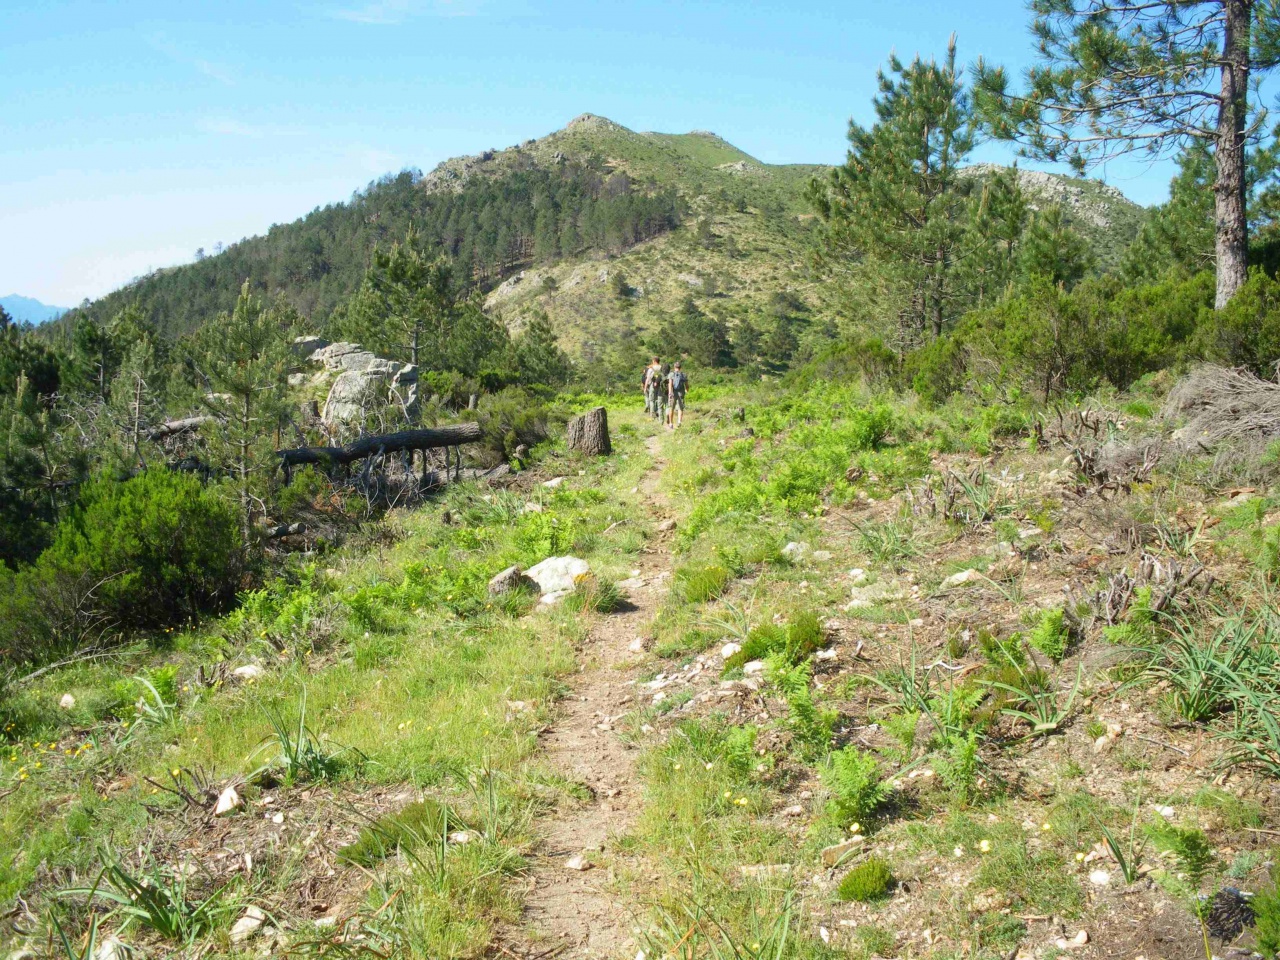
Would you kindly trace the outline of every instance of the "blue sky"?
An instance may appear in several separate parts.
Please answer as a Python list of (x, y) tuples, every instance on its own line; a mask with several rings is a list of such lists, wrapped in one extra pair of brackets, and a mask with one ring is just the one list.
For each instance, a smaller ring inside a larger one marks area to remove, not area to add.
[[(844, 0), (701, 2), (544, 2), (540, 0), (222, 0), (218, 3), (0, 0), (0, 294), (15, 292), (64, 306), (102, 294), (151, 269), (189, 260), (197, 247), (229, 243), (348, 196), (381, 174), (413, 165), (427, 171), (442, 159), (545, 135), (584, 111), (601, 114), (634, 129), (674, 132), (708, 128), (766, 162), (841, 162), (848, 118), (869, 121), (876, 71), (891, 51), (941, 55), (954, 29), (962, 60), (984, 56), (1018, 69), (1028, 65), (1031, 49), (1023, 0)], [(1105, 177), (1140, 203), (1158, 202), (1167, 194), (1168, 164), (1113, 164)], [(989, 145), (979, 159), (1009, 159), (1009, 151)]]

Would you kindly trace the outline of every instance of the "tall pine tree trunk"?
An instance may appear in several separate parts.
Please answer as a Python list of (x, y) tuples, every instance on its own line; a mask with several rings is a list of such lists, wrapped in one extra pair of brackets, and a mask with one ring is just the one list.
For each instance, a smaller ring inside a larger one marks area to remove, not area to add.
[(1250, 27), (1253, 0), (1222, 0), (1225, 22), (1223, 58), (1221, 72), (1221, 96), (1215, 146), (1216, 173), (1215, 196), (1216, 308), (1223, 308), (1247, 279), (1247, 237), (1245, 167), (1245, 131), (1250, 55)]

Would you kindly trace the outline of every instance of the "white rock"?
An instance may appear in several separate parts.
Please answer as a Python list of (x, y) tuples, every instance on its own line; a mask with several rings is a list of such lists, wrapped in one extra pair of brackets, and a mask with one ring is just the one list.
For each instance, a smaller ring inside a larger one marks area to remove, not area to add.
[(60, 698), (59, 705), (62, 710), (69, 710), (75, 707), (76, 701), (75, 697), (69, 693), (66, 693)]
[(815, 653), (815, 660), (820, 661), (834, 661), (837, 657), (837, 651), (833, 648), (829, 648), (827, 649), (820, 650)]
[(658, 524), (656, 528), (657, 532), (669, 532), (675, 530), (677, 525), (676, 521), (673, 519), (667, 519)]
[(1082, 929), (1072, 938), (1071, 943), (1076, 946), (1084, 946), (1090, 942), (1089, 934), (1086, 930)]
[(525, 575), (535, 581), (543, 594), (572, 591), (578, 578), (590, 572), (589, 564), (584, 560), (570, 556), (547, 558), (528, 570)]
[(259, 664), (247, 664), (236, 668), (232, 672), (233, 676), (243, 680), (257, 679), (264, 675), (264, 669)]
[(798, 542), (793, 541), (786, 544), (781, 551), (781, 555), (792, 561), (800, 561), (805, 559), (812, 554), (812, 548), (810, 544), (802, 541)]
[(541, 513), (545, 510), (542, 504), (535, 502), (526, 502), (522, 509), (522, 513)]
[(844, 841), (825, 848), (821, 852), (821, 858), (825, 866), (835, 866), (850, 853), (861, 847), (865, 841), (865, 837), (861, 835), (856, 835)]
[(851, 591), (851, 601), (846, 605), (845, 610), (861, 609), (898, 601), (905, 599), (906, 593), (898, 586), (888, 586), (883, 583), (876, 583), (865, 586), (855, 586)]
[(636, 637), (629, 643), (628, 647), (629, 651), (638, 653), (645, 651), (645, 639), (642, 637)]
[(867, 574), (865, 570), (861, 568), (854, 568), (849, 571), (849, 577), (855, 587), (856, 586), (864, 582), (867, 578)]
[(590, 870), (593, 866), (587, 858), (582, 854), (571, 856), (565, 863), (565, 868), (571, 870), (580, 872)]
[(449, 842), (459, 845), (465, 845), (474, 841), (479, 835), (474, 831), (468, 830), (452, 831), (448, 836)]
[(266, 919), (265, 913), (256, 906), (250, 905), (235, 923), (230, 932), (230, 939), (233, 944), (242, 944), (257, 934)]
[(276, 825), (283, 824), (285, 819), (285, 815), (281, 812), (276, 812), (271, 818), (271, 822)]
[(542, 483), (542, 487), (549, 489), (556, 489), (564, 483), (565, 479), (564, 477), (557, 477)]
[(554, 591), (543, 595), (540, 601), (541, 604), (551, 606), (556, 604), (572, 593), (572, 590), (563, 590), (561, 591)]
[(1111, 879), (1111, 874), (1106, 870), (1098, 869), (1090, 872), (1089, 877), (1090, 882), (1098, 886), (1105, 886), (1109, 884)]
[(224, 816), (234, 812), (244, 805), (244, 801), (233, 786), (227, 786), (219, 795), (214, 810), (214, 816)]
[(721, 657), (726, 660), (730, 658), (741, 651), (742, 645), (736, 642), (728, 642), (722, 647), (720, 653)]
[(786, 807), (783, 811), (783, 816), (794, 817), (802, 816), (804, 813), (804, 807), (800, 803)]
[(1175, 811), (1172, 806), (1156, 804), (1152, 805), (1152, 809), (1163, 818), (1167, 820), (1172, 820), (1175, 815)]
[(747, 663), (743, 666), (743, 673), (747, 676), (751, 676), (762, 673), (764, 669), (764, 662), (760, 660), (754, 660)]
[(129, 956), (129, 950), (121, 940), (114, 936), (109, 936), (97, 946), (94, 956), (94, 960), (126, 960)]
[(833, 555), (831, 551), (823, 550), (815, 550), (812, 555), (812, 559), (817, 562), (828, 562), (833, 559)]
[(956, 587), (982, 578), (982, 574), (975, 569), (970, 568), (951, 575), (943, 580), (941, 586), (944, 588)]

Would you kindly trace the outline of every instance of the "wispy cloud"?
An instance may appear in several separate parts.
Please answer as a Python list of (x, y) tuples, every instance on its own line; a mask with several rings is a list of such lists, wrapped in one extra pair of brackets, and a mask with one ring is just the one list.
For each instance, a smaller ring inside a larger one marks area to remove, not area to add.
[(305, 132), (298, 128), (279, 126), (267, 124), (254, 124), (227, 117), (205, 117), (198, 122), (198, 127), (202, 132), (215, 135), (258, 139), (272, 137), (300, 136)]
[(483, 0), (374, 0), (352, 6), (324, 8), (323, 13), (329, 18), (370, 25), (390, 25), (397, 24), (416, 16), (470, 16), (479, 13)]
[(227, 86), (235, 85), (237, 77), (229, 68), (217, 63), (203, 59), (194, 59), (191, 64), (198, 72)]
[(152, 48), (178, 63), (186, 66), (211, 79), (228, 86), (234, 86), (237, 80), (237, 73), (229, 66), (190, 54), (163, 35), (153, 35), (146, 40)]

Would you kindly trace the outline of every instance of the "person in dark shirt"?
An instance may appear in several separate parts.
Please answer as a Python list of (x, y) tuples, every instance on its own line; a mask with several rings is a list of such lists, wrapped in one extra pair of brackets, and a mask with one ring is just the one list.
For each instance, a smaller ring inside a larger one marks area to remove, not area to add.
[(666, 379), (667, 392), (668, 420), (670, 426), (673, 430), (681, 425), (685, 403), (685, 399), (689, 384), (689, 379), (682, 369), (681, 363), (677, 361)]

